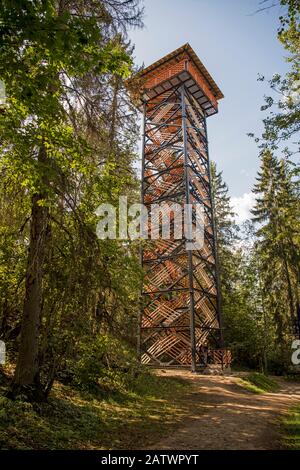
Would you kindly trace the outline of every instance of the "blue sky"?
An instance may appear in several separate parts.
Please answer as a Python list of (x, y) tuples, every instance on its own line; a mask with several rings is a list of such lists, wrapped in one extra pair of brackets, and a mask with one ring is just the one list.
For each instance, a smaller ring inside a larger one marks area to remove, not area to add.
[(247, 136), (248, 132), (260, 133), (262, 129), (262, 119), (264, 115), (260, 110), (264, 94), (269, 94), (268, 85), (257, 81), (258, 73), (270, 78), (274, 73), (283, 73), (288, 69), (284, 58), (285, 52), (277, 39), (276, 34), (281, 11), (279, 6), (264, 12), (254, 14), (259, 7), (260, 0), (144, 0), (145, 10), (145, 29), (132, 31), (130, 36), (135, 46), (136, 65), (148, 65), (187, 42), (192, 46), (225, 95), (219, 106), (219, 114), (208, 118), (208, 127), (211, 159), (215, 160), (229, 187), (232, 200), (240, 221), (246, 218), (253, 199), (251, 193), (259, 162), (256, 144)]

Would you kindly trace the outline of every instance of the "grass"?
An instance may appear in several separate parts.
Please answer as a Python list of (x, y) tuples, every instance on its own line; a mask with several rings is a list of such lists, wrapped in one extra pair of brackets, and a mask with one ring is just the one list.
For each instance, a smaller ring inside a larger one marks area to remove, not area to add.
[(263, 374), (255, 372), (252, 372), (242, 379), (240, 379), (240, 385), (247, 390), (254, 393), (258, 394), (262, 394), (267, 392), (274, 393), (279, 391), (279, 386), (275, 380)]
[(299, 405), (291, 409), (289, 414), (283, 421), (283, 432), (284, 436), (283, 439), (283, 443), (284, 447), (290, 450), (300, 450), (300, 405)]
[(71, 387), (56, 383), (50, 396), (48, 403), (36, 405), (22, 401), (11, 401), (3, 396), (4, 386), (0, 395), (0, 449), (136, 449), (155, 442), (168, 430), (172, 429), (181, 417), (187, 412), (182, 398), (183, 393), (189, 385), (183, 380), (167, 377), (159, 377), (149, 373), (142, 375), (136, 384), (134, 390), (114, 393), (108, 393), (104, 396), (80, 391)]

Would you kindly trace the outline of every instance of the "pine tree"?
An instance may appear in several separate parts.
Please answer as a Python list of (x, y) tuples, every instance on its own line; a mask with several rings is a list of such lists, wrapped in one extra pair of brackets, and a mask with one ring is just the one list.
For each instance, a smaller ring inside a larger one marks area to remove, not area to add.
[[(234, 213), (230, 204), (230, 199), (228, 186), (223, 179), (222, 172), (218, 172), (216, 166), (215, 162), (211, 162), (211, 185), (214, 204), (214, 211), (216, 231), (217, 247), (221, 280), (222, 292), (226, 289), (230, 283), (230, 276), (228, 275), (232, 268), (232, 251), (237, 238), (237, 227), (234, 221)], [(224, 291), (223, 296), (226, 295)]]
[[(212, 163), (212, 186), (214, 197), (215, 219), (218, 241), (218, 247), (223, 304), (224, 334), (226, 346), (232, 350), (234, 361), (237, 365), (259, 368), (266, 372), (268, 368), (268, 358), (271, 354), (272, 344), (270, 340), (272, 325), (267, 323), (266, 313), (262, 293), (262, 289), (258, 261), (253, 243), (255, 237), (253, 225), (250, 221), (245, 222), (241, 228), (236, 227), (234, 219), (234, 213), (231, 207), (227, 186), (222, 177), (222, 173), (216, 171), (216, 165)], [(238, 232), (242, 232), (241, 237)]]
[(289, 161), (284, 159), (279, 160), (269, 151), (265, 151), (262, 155), (261, 169), (258, 174), (257, 181), (253, 191), (257, 195), (255, 206), (253, 210), (254, 220), (258, 226), (256, 234), (258, 238), (256, 251), (260, 261), (260, 268), (262, 279), (264, 296), (269, 315), (274, 316), (276, 323), (277, 338), (283, 350), (285, 350), (289, 335), (293, 332), (297, 323), (297, 315), (299, 292), (298, 278), (299, 262), (299, 247), (298, 243), (299, 231), (299, 201), (296, 190), (297, 184), (293, 178), (294, 174), (293, 167)]

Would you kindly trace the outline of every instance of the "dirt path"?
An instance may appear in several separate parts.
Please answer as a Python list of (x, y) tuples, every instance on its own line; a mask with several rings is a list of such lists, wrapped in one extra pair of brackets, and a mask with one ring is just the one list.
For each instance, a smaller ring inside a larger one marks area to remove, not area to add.
[(153, 449), (159, 449), (170, 450), (174, 449), (185, 450), (219, 449), (230, 450), (271, 450), (280, 448), (279, 418), (293, 405), (300, 402), (300, 384), (291, 384), (281, 381), (281, 389), (279, 393), (270, 393), (262, 395), (256, 395), (241, 388), (238, 384), (238, 378), (231, 376), (224, 377), (196, 375), (189, 372), (172, 370), (158, 372), (165, 375), (182, 377), (193, 382), (195, 386), (186, 398), (190, 412), (190, 416), (183, 418), (178, 427), (173, 433), (151, 447)]

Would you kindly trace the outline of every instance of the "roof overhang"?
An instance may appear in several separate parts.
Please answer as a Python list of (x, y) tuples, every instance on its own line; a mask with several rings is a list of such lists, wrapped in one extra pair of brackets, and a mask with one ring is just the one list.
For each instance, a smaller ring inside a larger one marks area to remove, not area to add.
[(187, 87), (208, 115), (216, 113), (218, 109), (218, 100), (225, 97), (197, 55), (188, 43), (179, 48), (134, 75), (128, 82), (129, 86), (132, 82), (138, 83), (138, 89), (139, 101), (144, 102), (149, 100), (160, 94), (165, 92), (178, 85), (183, 84)]

